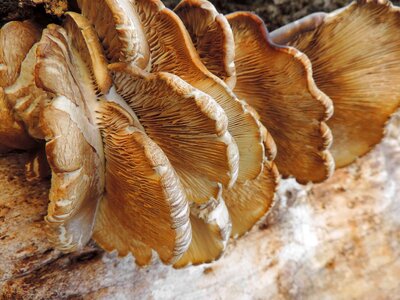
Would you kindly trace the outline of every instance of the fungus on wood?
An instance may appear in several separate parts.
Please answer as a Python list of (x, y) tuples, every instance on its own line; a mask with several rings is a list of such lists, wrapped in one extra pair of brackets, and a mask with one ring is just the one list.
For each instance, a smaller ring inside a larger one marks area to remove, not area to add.
[[(34, 159), (28, 166), (28, 176), (45, 176), (34, 166), (47, 164), (52, 172), (47, 221), (49, 239), (56, 248), (65, 252), (81, 249), (92, 237), (104, 249), (125, 256), (132, 252), (138, 266), (152, 263), (154, 250), (162, 262), (178, 268), (212, 262), (223, 254), (230, 237), (241, 237), (271, 210), (281, 175), (295, 177), (300, 183), (324, 181), (334, 170), (332, 152), (338, 168), (347, 165), (381, 140), (384, 125), (399, 104), (398, 79), (399, 41), (392, 31), (399, 26), (399, 10), (386, 1), (359, 1), (331, 14), (316, 14), (269, 34), (262, 20), (252, 13), (239, 12), (223, 16), (206, 0), (184, 0), (174, 9), (183, 20), (157, 0), (77, 0), (82, 13), (67, 12), (62, 25), (49, 24), (43, 29), (29, 21), (8, 23), (0, 30), (0, 150), (21, 149), (31, 151)], [(331, 130), (335, 140), (331, 151)]]

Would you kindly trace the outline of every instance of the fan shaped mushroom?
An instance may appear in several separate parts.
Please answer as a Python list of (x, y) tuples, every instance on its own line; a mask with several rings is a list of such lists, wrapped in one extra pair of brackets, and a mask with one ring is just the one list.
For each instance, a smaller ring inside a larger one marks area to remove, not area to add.
[(358, 157), (366, 153), (382, 139), (386, 122), (399, 105), (400, 95), (398, 84), (400, 73), (400, 40), (397, 33), (400, 23), (400, 10), (388, 1), (382, 0), (369, 1), (365, 0), (352, 3), (345, 8), (326, 15), (311, 16), (297, 22), (298, 25), (290, 25), (272, 33), (274, 40), (295, 47), (306, 54), (311, 59), (315, 82), (319, 88), (331, 98), (336, 108), (332, 118), (327, 123), (332, 130), (334, 141), (331, 151), (338, 167), (346, 166), (352, 162)]
[(1, 139), (0, 143), (5, 151), (9, 149), (31, 149), (37, 146), (34, 140), (29, 136), (21, 122), (15, 119), (12, 109), (5, 97), (4, 88), (13, 84), (17, 78), (20, 72), (22, 62), (34, 43), (38, 41), (40, 37), (39, 29), (35, 24), (28, 21), (22, 22), (13, 21), (6, 24), (0, 30), (0, 135)]
[(185, 25), (191, 37), (193, 43), (203, 63), (211, 73), (222, 79), (232, 90), (236, 82), (234, 60), (235, 48), (234, 43), (233, 34), (229, 24), (224, 16), (218, 13), (214, 6), (209, 2), (205, 0), (183, 0), (175, 7), (174, 11), (181, 19)]
[(103, 102), (98, 109), (99, 122), (105, 145), (106, 169), (106, 194), (100, 205), (97, 217), (94, 238), (102, 247), (110, 251), (117, 248), (119, 255), (125, 256), (131, 251), (136, 258), (137, 263), (143, 265), (149, 263), (151, 258), (150, 248), (155, 249), (164, 263), (174, 263), (187, 249), (191, 239), (191, 229), (189, 221), (189, 209), (185, 193), (171, 164), (162, 150), (142, 131), (134, 126), (134, 122), (131, 116), (118, 105), (111, 102)]
[(235, 61), (237, 76), (237, 81), (234, 91), (239, 97), (244, 99), (257, 110), (263, 123), (270, 132), (277, 146), (278, 152), (275, 161), (281, 173), (286, 176), (292, 175), (300, 182), (320, 182), (330, 176), (334, 168), (334, 164), (328, 149), (331, 142), (331, 135), (328, 127), (325, 123), (332, 113), (333, 109), (330, 99), (317, 88), (313, 80), (311, 70), (311, 64), (305, 55), (293, 48), (276, 46), (270, 40), (263, 21), (257, 16), (251, 13), (239, 12), (228, 15), (227, 18), (232, 28), (235, 42)]

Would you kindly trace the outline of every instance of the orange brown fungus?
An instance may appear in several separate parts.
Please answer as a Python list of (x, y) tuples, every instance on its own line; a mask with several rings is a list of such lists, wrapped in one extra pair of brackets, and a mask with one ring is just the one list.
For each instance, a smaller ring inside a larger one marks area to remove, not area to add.
[(270, 42), (266, 28), (262, 20), (254, 14), (248, 13), (234, 13), (227, 16), (233, 31), (236, 49), (235, 54), (235, 61), (237, 76), (237, 81), (234, 92), (256, 109), (262, 122), (271, 134), (277, 146), (277, 156), (275, 161), (281, 173), (285, 176), (293, 175), (300, 182), (320, 182), (330, 176), (334, 168), (334, 164), (328, 149), (331, 142), (331, 135), (328, 127), (325, 123), (332, 113), (333, 109), (330, 99), (317, 89), (312, 78), (311, 65), (306, 56), (293, 48), (276, 46)]
[(365, 154), (382, 139), (385, 125), (389, 118), (398, 108), (400, 101), (400, 91), (398, 83), (400, 79), (400, 40), (396, 34), (400, 25), (400, 10), (388, 1), (379, 1), (360, 1), (354, 2), (345, 8), (327, 15), (319, 25), (312, 31), (299, 32), (294, 35), (294, 40), (288, 41), (288, 45), (295, 47), (306, 54), (312, 63), (314, 78), (319, 88), (332, 99), (335, 109), (333, 116), (327, 123), (332, 131), (334, 142), (331, 150), (338, 168), (352, 163), (356, 158)]

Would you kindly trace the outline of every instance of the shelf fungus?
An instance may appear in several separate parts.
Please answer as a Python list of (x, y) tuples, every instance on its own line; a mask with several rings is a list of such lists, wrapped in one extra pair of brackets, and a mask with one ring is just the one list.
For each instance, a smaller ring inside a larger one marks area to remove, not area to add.
[(92, 238), (106, 251), (116, 251), (121, 257), (132, 253), (138, 265), (150, 265), (156, 253), (162, 262), (178, 268), (212, 262), (222, 256), (230, 239), (242, 236), (271, 210), (281, 176), (294, 176), (299, 183), (321, 182), (331, 175), (335, 167), (345, 166), (364, 154), (382, 138), (386, 122), (399, 105), (400, 93), (396, 82), (400, 76), (400, 40), (396, 33), (400, 25), (400, 10), (387, 1), (357, 1), (333, 13), (317, 13), (269, 33), (262, 20), (252, 13), (238, 12), (225, 16), (218, 13), (213, 5), (205, 0), (184, 0), (172, 11), (157, 0), (76, 0), (81, 13), (65, 12), (62, 25), (50, 24), (43, 28), (31, 21), (6, 23), (0, 30), (0, 153), (15, 149), (30, 151), (32, 158), (26, 169), (28, 179), (51, 175), (51, 185), (46, 223), (49, 239), (57, 249), (67, 252), (79, 250)]
[(388, 1), (384, 0), (361, 0), (352, 3), (346, 7), (328, 14), (319, 13), (304, 18), (271, 33), (272, 39), (278, 43), (289, 45), (298, 49), (306, 54), (312, 63), (313, 77), (318, 87), (332, 99), (335, 108), (333, 116), (327, 123), (332, 131), (334, 141), (331, 150), (336, 163), (336, 167), (343, 167), (353, 162), (356, 158), (365, 154), (382, 139), (386, 122), (397, 109), (400, 102), (400, 91), (397, 86), (400, 76), (400, 39), (397, 33), (400, 23), (400, 10)]

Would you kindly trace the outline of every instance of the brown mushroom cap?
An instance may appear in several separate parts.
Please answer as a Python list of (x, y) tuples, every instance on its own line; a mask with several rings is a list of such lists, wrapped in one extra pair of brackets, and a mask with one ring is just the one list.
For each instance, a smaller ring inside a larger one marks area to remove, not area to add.
[(22, 62), (33, 44), (39, 40), (40, 36), (40, 30), (34, 23), (27, 22), (9, 22), (0, 29), (0, 138), (0, 144), (7, 149), (30, 149), (37, 146), (35, 142), (27, 133), (22, 123), (16, 120), (13, 114), (12, 108), (9, 104), (4, 93), (3, 88), (12, 85), (18, 77), (21, 69)]
[(334, 168), (333, 160), (328, 150), (331, 142), (330, 130), (325, 123), (332, 113), (333, 109), (330, 99), (315, 86), (312, 76), (311, 65), (306, 56), (293, 48), (275, 46), (269, 39), (267, 31), (262, 20), (253, 13), (239, 12), (228, 15), (227, 18), (232, 27), (235, 41), (235, 61), (237, 76), (237, 81), (234, 92), (256, 109), (262, 122), (271, 134), (277, 146), (278, 152), (275, 160), (280, 172), (285, 176), (292, 175), (300, 182), (319, 182), (329, 177)]
[(127, 62), (132, 62), (140, 68), (145, 69), (149, 62), (149, 53), (147, 41), (145, 37), (136, 11), (129, 0), (77, 0), (78, 4), (84, 16), (89, 19), (95, 28), (100, 39), (105, 49), (106, 55), (110, 62), (116, 62), (120, 61)]
[(205, 203), (211, 198), (216, 198), (220, 190), (218, 182), (230, 187), (236, 180), (238, 168), (238, 152), (237, 147), (227, 129), (228, 120), (222, 108), (208, 95), (194, 88), (178, 77), (171, 74), (162, 72), (150, 74), (132, 66), (124, 64), (109, 65), (114, 72), (115, 81), (118, 92), (132, 108), (149, 137), (157, 143), (166, 154), (178, 174), (187, 193), (189, 200), (198, 203)]
[(151, 258), (151, 252), (148, 247), (156, 250), (164, 263), (174, 263), (188, 248), (191, 238), (191, 229), (189, 221), (189, 209), (187, 200), (178, 178), (163, 151), (143, 132), (135, 127), (131, 116), (118, 105), (110, 102), (103, 102), (99, 109), (99, 121), (105, 145), (106, 169), (106, 194), (99, 207), (94, 238), (102, 247), (110, 251), (116, 248), (121, 256), (131, 252), (136, 256), (139, 264), (147, 264)]
[(192, 230), (192, 240), (188, 250), (174, 265), (175, 268), (181, 268), (190, 265), (197, 265), (205, 263), (209, 263), (214, 261), (221, 257), (226, 247), (231, 231), (231, 223), (228, 211), (220, 194), (217, 199), (213, 199), (202, 205), (191, 205), (191, 211), (190, 218)]
[[(77, 106), (63, 95), (53, 100), (51, 104), (44, 109), (41, 125), (47, 141), (46, 148), (47, 158), (52, 171), (51, 188), (49, 196), (50, 201), (47, 215), (45, 219), (49, 228), (49, 239), (59, 249), (65, 251), (73, 251), (85, 245), (91, 238), (97, 204), (102, 195), (104, 182), (103, 175), (104, 170), (103, 163), (91, 144), (87, 142), (86, 138), (82, 132), (82, 126), (90, 126), (89, 122), (82, 124), (84, 118), (79, 116), (80, 112)], [(81, 122), (75, 122), (79, 118)]]
[(72, 47), (77, 51), (78, 55), (77, 58), (82, 57), (83, 62), (88, 65), (87, 67), (93, 75), (95, 81), (94, 86), (98, 89), (100, 93), (104, 94), (108, 93), (112, 85), (112, 80), (107, 67), (107, 61), (104, 55), (102, 46), (98, 41), (98, 37), (91, 24), (86, 18), (79, 14), (72, 12), (66, 13), (66, 18), (64, 22), (64, 27), (68, 36), (73, 37), (71, 40)]
[[(267, 155), (264, 162), (263, 172), (255, 179), (247, 181), (243, 183), (238, 183), (231, 189), (223, 191), (222, 195), (228, 209), (232, 224), (231, 237), (237, 238), (249, 231), (256, 223), (270, 211), (275, 199), (275, 193), (279, 184), (280, 176), (277, 167), (272, 161), (274, 160), (276, 153), (276, 149), (267, 149)], [(272, 138), (267, 130), (263, 127), (264, 139), (265, 146), (273, 145)]]
[[(50, 229), (50, 237), (59, 249), (66, 251), (74, 250), (86, 244), (92, 233), (97, 206), (104, 190), (104, 170), (103, 147), (100, 132), (95, 123), (95, 118), (93, 108), (97, 101), (96, 91), (92, 86), (90, 71), (74, 49), (71, 41), (76, 36), (69, 36), (64, 29), (56, 25), (50, 25), (44, 31), (36, 50), (35, 79), (36, 86), (57, 97), (49, 99), (50, 104), (38, 103), (37, 108), (40, 112), (40, 127), (47, 142), (46, 147), (47, 158), (52, 171), (52, 183), (49, 197), (50, 201), (46, 221)], [(63, 78), (55, 82), (54, 78)], [(72, 18), (67, 22), (73, 22)]]
[(346, 166), (367, 152), (382, 139), (386, 122), (399, 105), (400, 97), (399, 83), (400, 79), (400, 40), (398, 34), (400, 27), (400, 9), (391, 5), (389, 1), (381, 0), (369, 1), (365, 0), (354, 2), (345, 8), (327, 15), (313, 31), (300, 31), (293, 35), (294, 39), (287, 43), (308, 55), (312, 63), (315, 82), (321, 90), (331, 98), (335, 107), (334, 115), (327, 123), (332, 130), (334, 141), (331, 151), (338, 167)]
[(235, 74), (234, 57), (235, 50), (233, 35), (229, 24), (224, 16), (218, 13), (214, 6), (209, 1), (203, 0), (182, 0), (176, 7), (174, 11), (181, 19), (185, 25), (192, 39), (194, 45), (200, 56), (201, 60), (210, 72), (222, 79), (232, 90), (236, 80)]
[(260, 124), (252, 112), (247, 109), (247, 105), (243, 102), (238, 100), (229, 88), (217, 77), (208, 71), (201, 61), (182, 22), (179, 17), (157, 0), (150, 1), (142, 0), (134, 0), (133, 4), (137, 11), (143, 25), (144, 31), (149, 44), (151, 59), (151, 72), (168, 72), (178, 76), (196, 88), (214, 98), (227, 114), (229, 120), (228, 129), (238, 145), (240, 155), (238, 180), (243, 181), (257, 177), (261, 171), (264, 154), (264, 150), (260, 128)]

